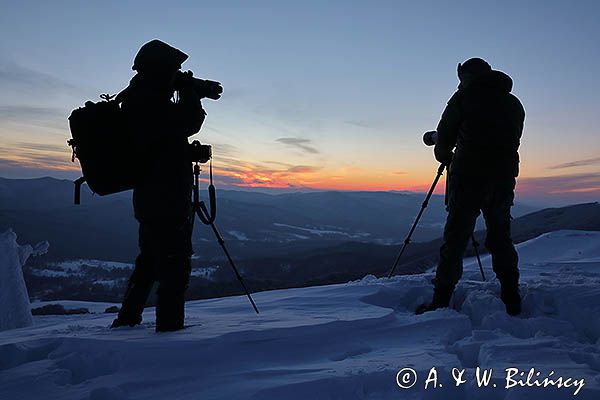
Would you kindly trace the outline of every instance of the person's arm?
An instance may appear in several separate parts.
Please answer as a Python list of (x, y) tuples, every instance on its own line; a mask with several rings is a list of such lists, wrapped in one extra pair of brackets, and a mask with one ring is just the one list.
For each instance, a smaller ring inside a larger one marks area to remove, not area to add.
[(520, 139), (522, 136), (523, 131), (524, 127), (525, 115), (525, 111), (523, 106), (521, 102), (517, 99), (517, 100), (519, 107), (519, 119), (520, 123), (518, 127), (518, 138)]
[(452, 151), (456, 145), (461, 119), (459, 100), (460, 95), (457, 91), (447, 103), (437, 127), (437, 141), (434, 150), (435, 157), (438, 161), (447, 165), (452, 161)]

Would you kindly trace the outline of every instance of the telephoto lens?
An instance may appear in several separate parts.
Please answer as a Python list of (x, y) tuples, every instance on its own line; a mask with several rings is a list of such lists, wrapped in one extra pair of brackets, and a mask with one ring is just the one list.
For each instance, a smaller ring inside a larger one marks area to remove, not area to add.
[(427, 131), (423, 136), (423, 140), (424, 144), (428, 146), (432, 146), (436, 144), (437, 142), (437, 131)]
[(223, 88), (220, 82), (195, 78), (192, 71), (182, 72), (180, 70), (176, 76), (174, 86), (177, 91), (183, 88), (189, 87), (193, 88), (201, 99), (206, 98), (214, 100), (219, 100), (223, 92)]
[(218, 100), (221, 96), (223, 92), (223, 89), (220, 82), (213, 81), (209, 80), (205, 80), (194, 78), (193, 85), (194, 88), (200, 97), (201, 98), (209, 98), (213, 100)]

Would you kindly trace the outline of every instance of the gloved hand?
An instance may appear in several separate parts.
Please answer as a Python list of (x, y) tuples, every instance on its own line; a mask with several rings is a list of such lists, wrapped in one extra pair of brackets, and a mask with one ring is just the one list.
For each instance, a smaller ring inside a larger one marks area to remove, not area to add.
[(434, 149), (434, 153), (436, 160), (445, 165), (448, 166), (451, 164), (454, 154), (452, 151), (448, 151), (436, 145)]
[(193, 77), (193, 73), (192, 71), (188, 71), (184, 72), (178, 71), (176, 76), (175, 79), (174, 86), (175, 90), (179, 90), (192, 87), (194, 78)]

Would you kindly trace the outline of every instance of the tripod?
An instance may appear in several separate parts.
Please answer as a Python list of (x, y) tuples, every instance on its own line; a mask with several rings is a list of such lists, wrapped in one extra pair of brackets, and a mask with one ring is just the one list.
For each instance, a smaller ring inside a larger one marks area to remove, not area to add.
[(209, 164), (210, 176), (210, 183), (208, 189), (209, 193), (210, 213), (204, 201), (199, 201), (199, 176), (201, 171), (199, 162), (195, 162), (194, 167), (194, 174), (193, 197), (192, 211), (189, 218), (193, 228), (194, 220), (196, 214), (203, 224), (210, 226), (219, 244), (223, 250), (233, 270), (252, 306), (258, 315), (259, 311), (246, 286), (236, 266), (225, 245), (225, 242), (215, 224), (216, 214), (216, 191), (213, 182), (212, 159)]
[[(388, 275), (388, 279), (392, 276), (406, 248), (410, 242), (412, 234), (413, 234), (424, 211), (427, 206), (435, 188), (446, 167), (446, 165), (442, 162), (438, 168), (436, 176), (429, 190), (418, 214), (407, 236), (404, 241), (403, 245)], [(471, 237), (476, 256), (479, 266), (483, 281), (486, 281), (478, 249), (479, 245), (475, 238), (474, 234), (472, 233)]]

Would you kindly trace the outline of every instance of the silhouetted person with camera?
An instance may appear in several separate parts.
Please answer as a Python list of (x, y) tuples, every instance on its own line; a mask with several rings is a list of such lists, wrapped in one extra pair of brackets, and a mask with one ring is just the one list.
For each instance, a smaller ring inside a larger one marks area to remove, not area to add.
[[(205, 118), (199, 95), (192, 87), (191, 74), (180, 72), (181, 65), (189, 56), (159, 40), (152, 40), (141, 47), (135, 58), (133, 69), (137, 72), (126, 89), (119, 95), (129, 130), (134, 133), (136, 153), (132, 155), (136, 159), (138, 179), (133, 192), (134, 217), (139, 221), (139, 252), (118, 317), (114, 320), (112, 327), (137, 325), (142, 321), (142, 312), (154, 282), (158, 281), (156, 312), (156, 331), (172, 331), (184, 328), (184, 295), (188, 285), (191, 269), (192, 243), (191, 199), (193, 176), (188, 137), (198, 132)], [(175, 91), (178, 91), (178, 101), (172, 101)]]
[(477, 218), (482, 211), (486, 223), (487, 233), (485, 244), (492, 257), (493, 269), (501, 284), (501, 298), (508, 314), (517, 315), (521, 312), (521, 300), (519, 289), (518, 255), (511, 239), (511, 208), (513, 204), (515, 184), (519, 171), (519, 159), (518, 150), (523, 129), (525, 111), (519, 100), (512, 93), (512, 79), (504, 73), (492, 69), (488, 63), (479, 58), (473, 58), (458, 66), (459, 87), (447, 104), (437, 128), (437, 140), (434, 151), (436, 159), (448, 166), (447, 209), (448, 213), (435, 280), (433, 301), (418, 308), (417, 313), (448, 307), (453, 291), (463, 272), (463, 256), (474, 229)]

